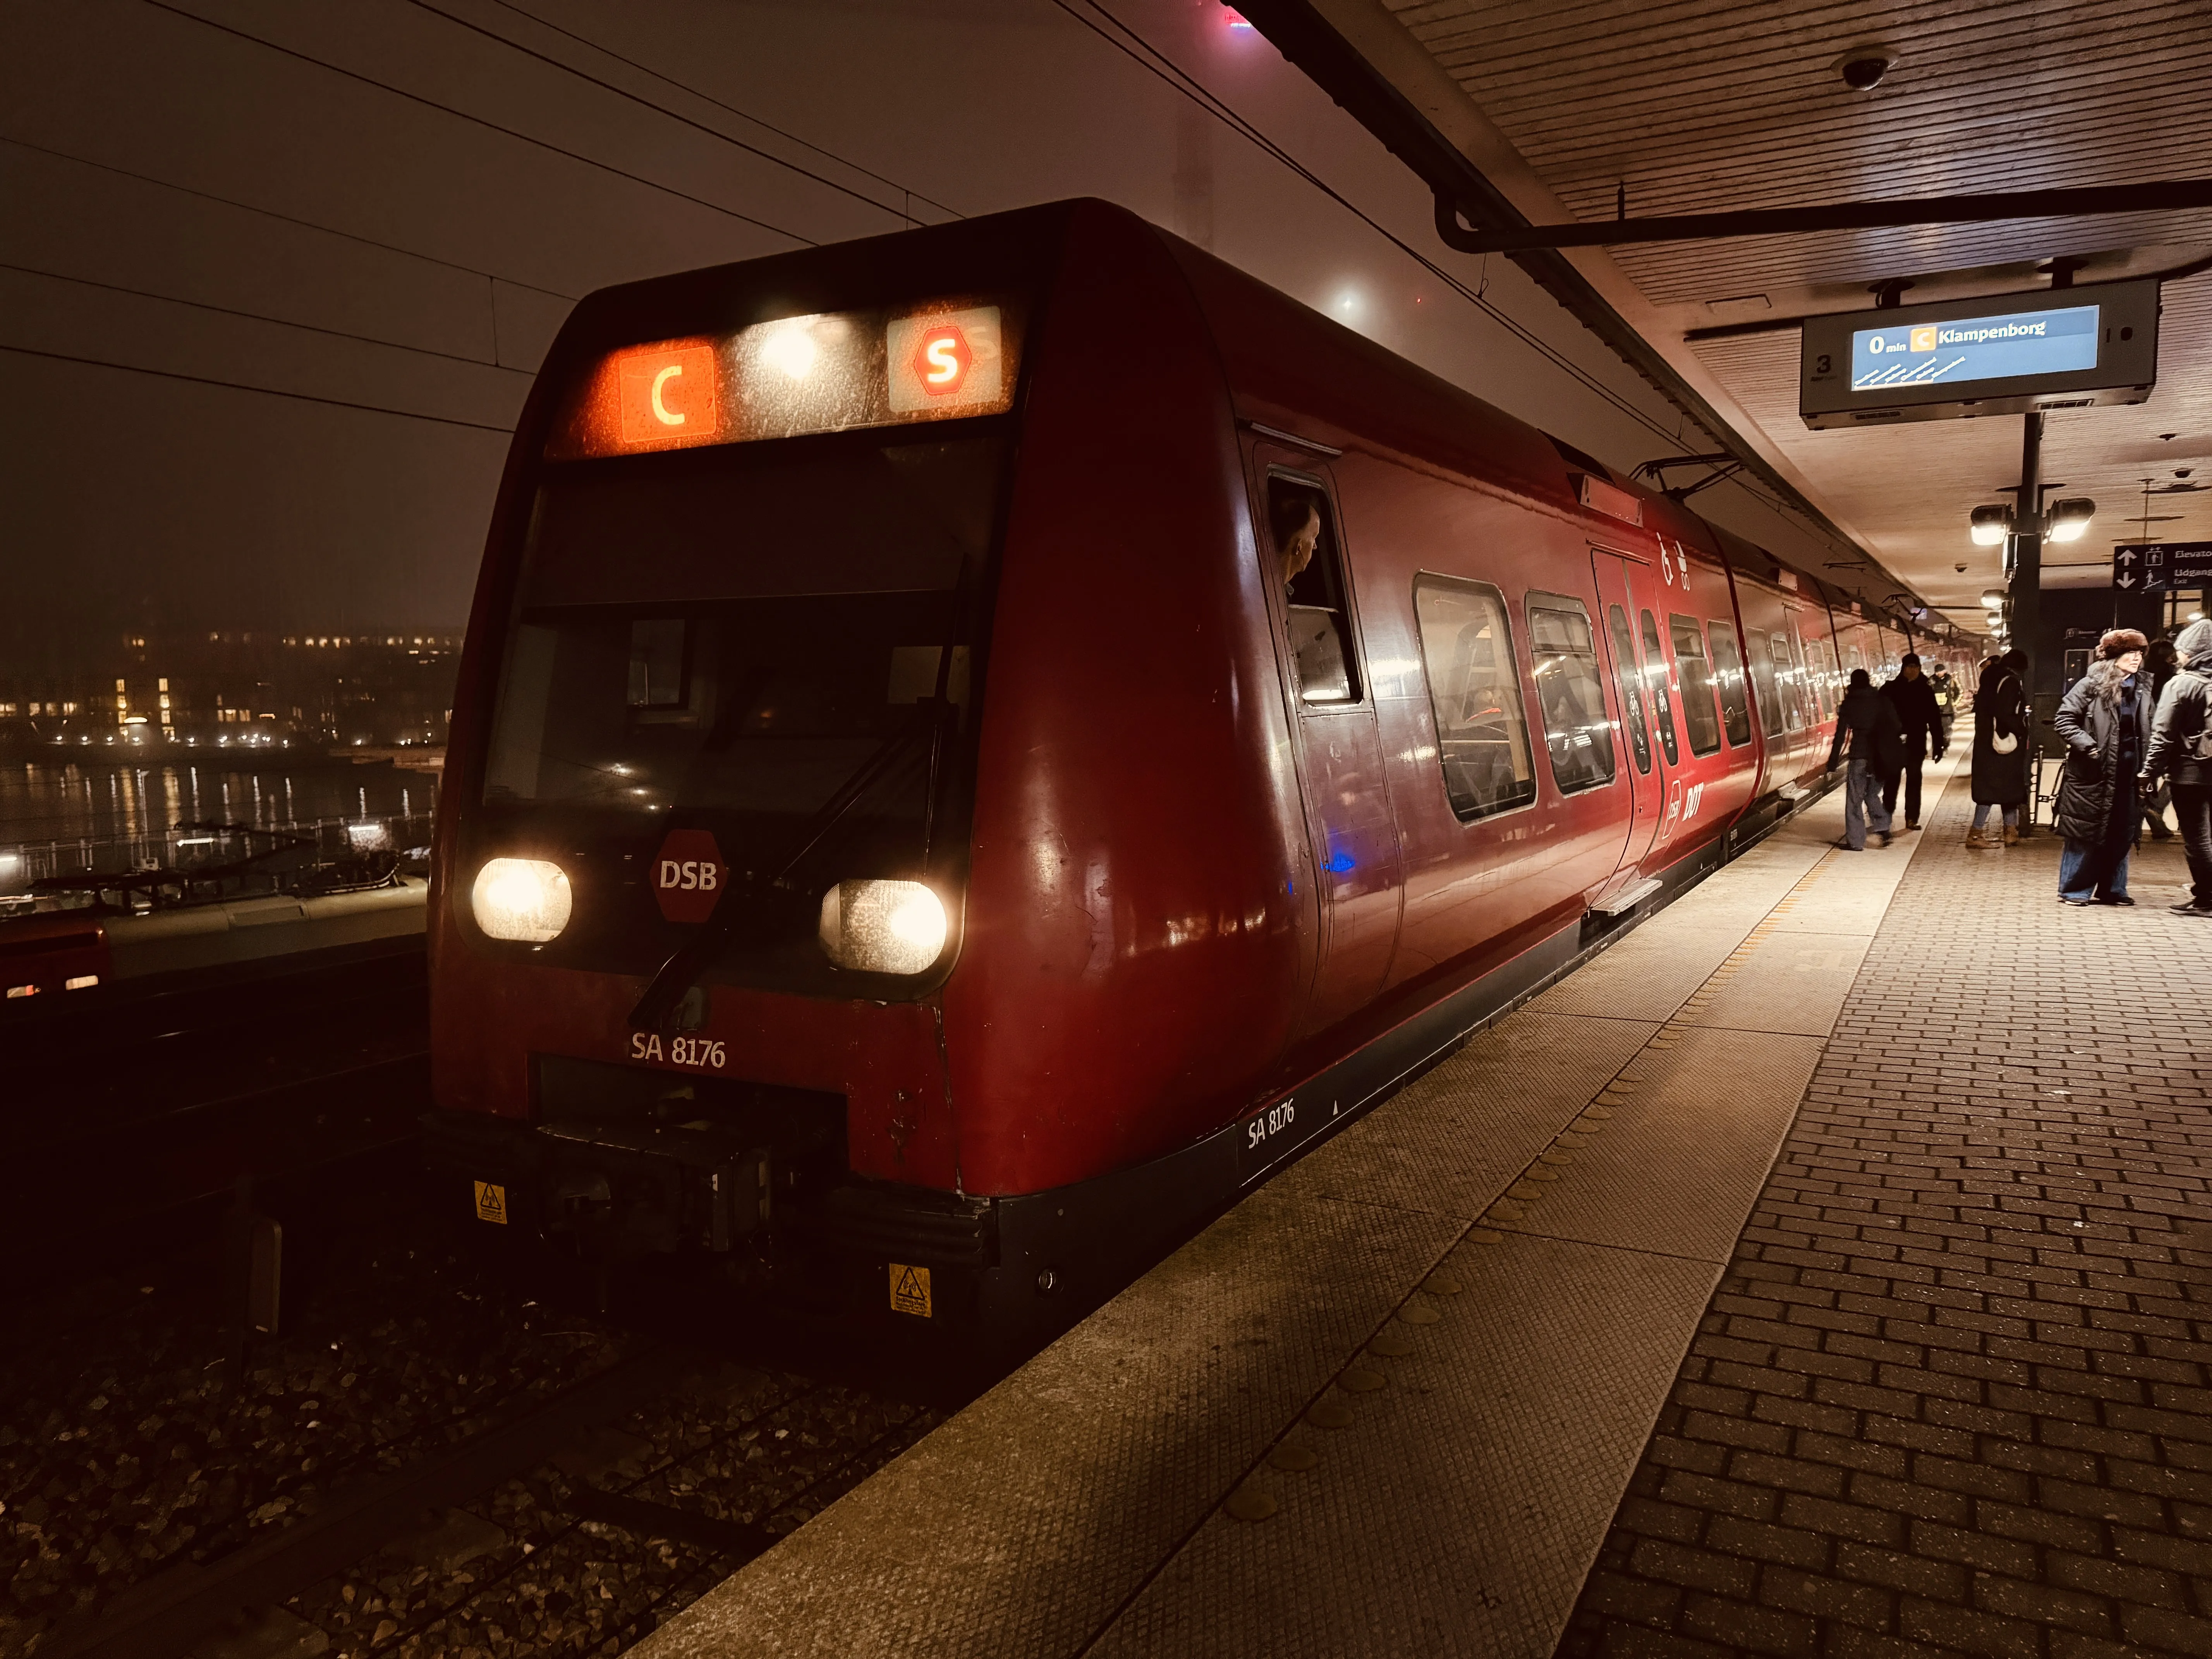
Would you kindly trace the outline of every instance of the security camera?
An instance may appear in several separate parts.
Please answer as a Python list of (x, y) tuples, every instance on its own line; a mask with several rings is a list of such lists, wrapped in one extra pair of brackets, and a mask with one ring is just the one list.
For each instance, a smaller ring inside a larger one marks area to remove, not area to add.
[(1875, 50), (1862, 49), (1850, 53), (1840, 65), (1839, 72), (1846, 86), (1856, 91), (1870, 91), (1879, 85), (1890, 68), (1892, 61), (1887, 54)]

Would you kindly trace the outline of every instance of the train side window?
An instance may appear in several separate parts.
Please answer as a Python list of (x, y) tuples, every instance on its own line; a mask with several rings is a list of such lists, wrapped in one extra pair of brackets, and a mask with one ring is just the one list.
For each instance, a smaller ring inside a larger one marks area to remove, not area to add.
[(1616, 667), (1616, 676), (1632, 749), (1639, 773), (1649, 774), (1651, 764), (1650, 738), (1646, 727), (1641, 678), (1638, 671), (1634, 642), (1623, 607), (1615, 604), (1609, 608), (1608, 623)]
[(1802, 724), (1802, 710), (1796, 699), (1796, 688), (1786, 636), (1780, 633), (1767, 635), (1767, 651), (1761, 653), (1754, 641), (1752, 653), (1754, 690), (1759, 701), (1764, 727), (1769, 736), (1780, 735), (1785, 729), (1794, 733)]
[(1275, 574), (1284, 583), (1287, 630), (1303, 704), (1338, 705), (1357, 702), (1361, 696), (1338, 542), (1326, 493), (1316, 484), (1289, 476), (1270, 475), (1267, 483), (1268, 516), (1273, 543)]
[(1751, 718), (1746, 694), (1745, 670), (1733, 623), (1715, 618), (1708, 623), (1708, 635), (1713, 666), (1728, 741), (1732, 748), (1747, 746), (1751, 737)]
[(1680, 690), (1685, 728), (1692, 754), (1704, 755), (1717, 751), (1721, 745), (1720, 725), (1716, 708), (1712, 677), (1702, 633), (1694, 618), (1671, 613), (1669, 624)]
[(1639, 610), (1640, 629), (1644, 648), (1644, 675), (1652, 696), (1663, 752), (1668, 765), (1679, 764), (1679, 754), (1666, 662), (1654, 613), (1648, 608)]
[(1616, 771), (1612, 726), (1607, 713), (1595, 641), (1586, 607), (1577, 598), (1533, 592), (1526, 600), (1540, 714), (1556, 784), (1564, 794), (1611, 782)]
[(1446, 793), (1455, 814), (1463, 822), (1534, 801), (1537, 791), (1506, 605), (1498, 589), (1487, 584), (1422, 574), (1414, 581), (1413, 596), (1423, 659), (1435, 720), (1437, 750)]

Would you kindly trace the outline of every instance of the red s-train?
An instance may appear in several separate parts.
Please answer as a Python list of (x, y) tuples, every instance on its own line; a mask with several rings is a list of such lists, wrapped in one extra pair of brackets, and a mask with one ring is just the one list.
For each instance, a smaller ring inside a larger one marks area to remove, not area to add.
[(1842, 675), (1893, 665), (1905, 644), (1756, 549), (1121, 210), (1079, 201), (635, 284), (584, 301), (552, 349), (517, 432), (495, 508), (464, 659), (431, 892), (436, 1157), (483, 1219), (611, 1252), (711, 1251), (857, 1310), (1046, 1326), (1820, 787)]

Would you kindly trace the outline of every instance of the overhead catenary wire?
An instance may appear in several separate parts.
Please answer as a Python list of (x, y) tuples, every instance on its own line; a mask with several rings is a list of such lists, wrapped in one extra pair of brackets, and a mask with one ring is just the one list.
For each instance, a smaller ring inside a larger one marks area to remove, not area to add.
[[(428, 0), (406, 0), (416, 9), (672, 120), (691, 129), (882, 211), (906, 220), (911, 216), (902, 207), (888, 204), (697, 119), (477, 22), (458, 15)], [(505, 9), (612, 58), (748, 121), (755, 119), (743, 112), (638, 64), (572, 32), (547, 22), (517, 7), (508, 6)], [(868, 172), (867, 175), (912, 200), (930, 200), (896, 182)], [(811, 143), (805, 146), (851, 167), (842, 158)], [(867, 173), (866, 169), (854, 167), (853, 171)], [(806, 143), (793, 137), (791, 142)]]
[(103, 161), (100, 161), (10, 136), (0, 135), (0, 143), (77, 166), (101, 172), (216, 204), (514, 288), (574, 303), (580, 296), (354, 232)]
[(323, 70), (579, 163), (708, 210), (805, 246), (818, 246), (812, 239), (752, 215), (439, 100), (199, 14), (168, 0), (139, 0), (141, 3)]
[(530, 379), (533, 371), (511, 368), (492, 360), (437, 349), (212, 303), (0, 260), (0, 270), (214, 313), (447, 361)]
[(490, 0), (492, 3), (684, 93), (899, 191), (910, 202), (921, 202), (957, 219), (969, 216), (955, 208), (911, 189), (901, 182), (875, 172), (837, 153), (778, 126), (674, 77), (613, 50), (605, 45), (539, 16), (511, 0)]
[(469, 428), (512, 436), (512, 427), (283, 389), (85, 356), (0, 343), (0, 352), (91, 367), (400, 418)]

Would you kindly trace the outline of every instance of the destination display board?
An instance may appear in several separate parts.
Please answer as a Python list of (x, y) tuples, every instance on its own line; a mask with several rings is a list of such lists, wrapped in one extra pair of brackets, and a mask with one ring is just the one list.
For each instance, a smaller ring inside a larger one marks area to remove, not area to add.
[(2142, 402), (2156, 383), (2159, 284), (2144, 281), (1811, 318), (1802, 326), (1801, 416), (1814, 429)]
[(2114, 548), (2112, 580), (2115, 587), (2150, 592), (2212, 587), (2212, 541), (2119, 544)]

